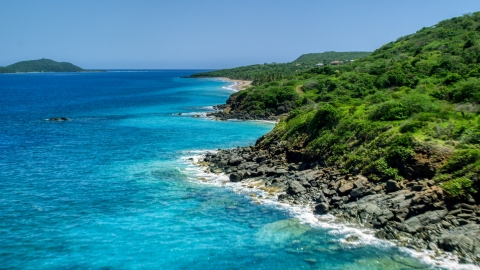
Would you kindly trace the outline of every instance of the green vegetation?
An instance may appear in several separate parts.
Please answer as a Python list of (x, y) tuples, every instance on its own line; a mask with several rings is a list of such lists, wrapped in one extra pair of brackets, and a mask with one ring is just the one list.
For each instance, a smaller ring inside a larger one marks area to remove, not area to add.
[(271, 82), (247, 91), (241, 91), (234, 94), (233, 96), (240, 105), (237, 109), (251, 113), (261, 115), (270, 114), (274, 114), (279, 106), (285, 106), (290, 109), (296, 106), (295, 102), (299, 97), (292, 85), (281, 85), (276, 82)]
[(0, 67), (0, 73), (8, 73), (29, 72), (79, 72), (84, 71), (83, 69), (70, 63), (66, 62), (58, 62), (48, 59), (40, 59), (38, 60), (24, 61), (20, 62), (4, 67)]
[[(413, 34), (398, 39), (381, 47), (368, 56), (345, 65), (317, 67), (292, 71), (286, 63), (284, 73), (274, 65), (261, 65), (213, 72), (209, 74), (241, 79), (255, 79), (259, 85), (235, 94), (241, 102), (240, 108), (259, 111), (275, 111), (282, 102), (289, 101), (292, 106), (289, 116), (281, 121), (272, 132), (265, 136), (264, 144), (277, 139), (290, 148), (300, 150), (316, 156), (327, 164), (337, 164), (343, 171), (361, 172), (373, 180), (382, 181), (389, 179), (421, 180), (425, 178), (433, 178), (454, 199), (467, 199), (472, 197), (480, 202), (480, 66), (480, 12), (443, 21), (432, 27), (424, 28)], [(265, 74), (276, 74), (272, 78), (259, 80)], [(260, 83), (265, 80), (276, 80), (265, 84)], [(275, 71), (271, 73), (266, 72), (267, 68)]]
[(322, 63), (326, 65), (336, 60), (342, 61), (346, 62), (350, 60), (353, 60), (369, 56), (372, 52), (339, 52), (329, 51), (331, 52), (317, 53), (311, 53), (302, 55), (291, 63), (298, 63), (306, 65), (315, 65), (319, 63)]
[(253, 81), (252, 85), (260, 85), (269, 82), (282, 79), (290, 79), (295, 75), (308, 70), (318, 64), (328, 65), (335, 60), (343, 60), (346, 65), (348, 60), (354, 60), (363, 57), (368, 56), (371, 52), (325, 52), (323, 53), (312, 53), (303, 55), (294, 61), (289, 63), (281, 63), (261, 64), (214, 71), (195, 74), (191, 77), (227, 77), (231, 79), (248, 80)]

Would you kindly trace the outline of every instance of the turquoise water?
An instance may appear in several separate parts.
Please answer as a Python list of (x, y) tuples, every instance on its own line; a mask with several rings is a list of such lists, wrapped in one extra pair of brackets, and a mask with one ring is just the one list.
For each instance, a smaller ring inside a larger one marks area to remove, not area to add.
[[(259, 204), (249, 196), (249, 192), (238, 187), (217, 185), (198, 181), (200, 172), (185, 159), (190, 156), (199, 155), (202, 151), (255, 144), (255, 139), (273, 129), (273, 124), (260, 122), (216, 121), (191, 116), (211, 110), (210, 105), (224, 103), (232, 92), (224, 88), (229, 83), (213, 80), (180, 78), (197, 71), (191, 70), (145, 71), (65, 74), (0, 74), (0, 269), (339, 269), (407, 269), (433, 267), (415, 258), (408, 252), (376, 240), (356, 230), (328, 225), (328, 221), (320, 222), (306, 211), (264, 202)], [(350, 234), (359, 234), (361, 241), (353, 244), (343, 241)], [(44, 119), (63, 116), (70, 118), (68, 122), (51, 122)]]

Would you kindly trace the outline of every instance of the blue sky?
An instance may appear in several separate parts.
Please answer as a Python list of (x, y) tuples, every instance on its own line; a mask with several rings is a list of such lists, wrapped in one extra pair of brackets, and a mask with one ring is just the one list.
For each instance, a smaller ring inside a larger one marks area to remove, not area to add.
[(425, 26), (431, 26), (440, 21), (470, 12), (480, 11), (480, 0), (404, 0), (400, 1), (380, 0), (289, 0), (158, 0), (154, 1), (94, 0), (60, 0), (38, 1), (15, 0), (0, 2), (0, 67), (17, 61), (44, 58), (71, 62), (85, 68), (225, 68), (267, 62), (288, 62), (305, 53), (329, 51), (371, 51), (401, 36), (413, 33)]

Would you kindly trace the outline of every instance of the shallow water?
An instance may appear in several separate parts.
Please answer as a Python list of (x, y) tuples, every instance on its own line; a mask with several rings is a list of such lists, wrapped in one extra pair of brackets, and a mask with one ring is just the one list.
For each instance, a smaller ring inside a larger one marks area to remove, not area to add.
[[(197, 71), (191, 70), (162, 70), (141, 72), (9, 74), (0, 77), (0, 268), (43, 269), (274, 269), (419, 269), (435, 267), (390, 244), (374, 240), (359, 231), (318, 222), (314, 216), (302, 209), (290, 208), (265, 200), (260, 204), (250, 196), (250, 191), (233, 186), (214, 184), (223, 176), (206, 175), (185, 159), (208, 150), (255, 144), (256, 139), (273, 128), (272, 123), (231, 121), (223, 122), (191, 116), (213, 110), (209, 106), (223, 103), (232, 92), (225, 89), (228, 84), (217, 80), (180, 78)], [(360, 243), (347, 243), (343, 240), (350, 234), (361, 234)], [(70, 121), (53, 123), (46, 118), (66, 116)], [(210, 182), (199, 181), (198, 177), (209, 177)]]

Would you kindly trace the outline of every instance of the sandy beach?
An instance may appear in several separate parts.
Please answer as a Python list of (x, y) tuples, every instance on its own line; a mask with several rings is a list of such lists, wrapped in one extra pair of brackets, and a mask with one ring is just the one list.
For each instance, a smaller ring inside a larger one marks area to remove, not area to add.
[(228, 82), (234, 82), (235, 84), (235, 85), (231, 87), (239, 91), (241, 90), (245, 90), (246, 89), (251, 85), (252, 81), (242, 80), (236, 80), (224, 77), (223, 77), (219, 79), (221, 79)]

